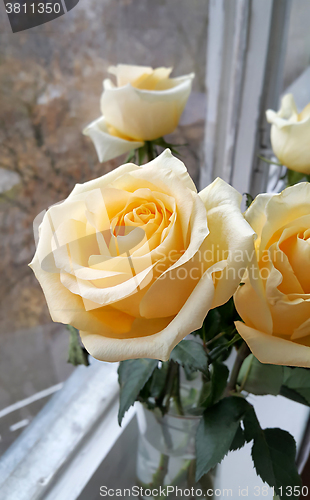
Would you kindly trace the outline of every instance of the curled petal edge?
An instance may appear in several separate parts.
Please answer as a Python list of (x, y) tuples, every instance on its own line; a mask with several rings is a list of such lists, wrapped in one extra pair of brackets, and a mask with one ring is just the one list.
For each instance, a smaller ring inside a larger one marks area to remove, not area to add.
[(307, 368), (310, 368), (310, 347), (303, 345), (281, 338), (270, 335), (250, 327), (239, 321), (235, 323), (237, 330), (248, 346), (256, 358), (262, 363), (289, 366), (295, 366)]
[(104, 162), (126, 153), (132, 150), (137, 149), (143, 146), (145, 142), (135, 141), (129, 141), (110, 134), (108, 131), (107, 123), (104, 117), (101, 117), (92, 122), (83, 130), (83, 134), (90, 137), (92, 140), (94, 145), (100, 162)]

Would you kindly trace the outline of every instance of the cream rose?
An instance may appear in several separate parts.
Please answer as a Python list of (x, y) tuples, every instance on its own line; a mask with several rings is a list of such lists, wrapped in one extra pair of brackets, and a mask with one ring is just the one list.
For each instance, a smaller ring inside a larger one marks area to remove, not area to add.
[(167, 360), (173, 347), (191, 332), (200, 327), (209, 309), (224, 303), (232, 296), (248, 263), (247, 258), (253, 248), (254, 232), (245, 220), (239, 208), (241, 195), (219, 178), (198, 194), (184, 164), (166, 150), (159, 157), (141, 167), (128, 163), (97, 179), (77, 186), (65, 201), (48, 209), (41, 224), (39, 242), (31, 266), (43, 289), (53, 321), (70, 324), (79, 329), (84, 346), (96, 359), (112, 361), (143, 357)]
[(244, 322), (236, 324), (238, 331), (247, 343), (252, 352), (261, 362), (282, 365), (310, 367), (310, 183), (301, 183), (286, 189), (280, 194), (259, 194), (245, 214), (246, 219), (257, 233), (256, 252), (244, 285), (239, 287), (235, 295), (235, 302), (237, 310)]
[(292, 94), (288, 94), (283, 97), (280, 110), (277, 112), (270, 110), (266, 111), (267, 121), (272, 124), (271, 131), (271, 140), (273, 151), (281, 163), (291, 170), (306, 174), (310, 174), (310, 102), (301, 113), (298, 113)]
[(84, 129), (83, 133), (91, 138), (97, 151), (99, 161), (103, 162), (144, 145), (144, 141), (154, 140), (174, 131), (178, 124), (191, 90), (193, 74), (176, 78), (170, 78), (171, 68), (162, 68), (152, 69), (151, 67), (124, 65), (120, 65), (109, 67), (109, 72), (116, 77), (116, 86), (109, 78), (103, 81), (104, 90), (101, 99), (101, 108), (102, 116), (93, 122)]

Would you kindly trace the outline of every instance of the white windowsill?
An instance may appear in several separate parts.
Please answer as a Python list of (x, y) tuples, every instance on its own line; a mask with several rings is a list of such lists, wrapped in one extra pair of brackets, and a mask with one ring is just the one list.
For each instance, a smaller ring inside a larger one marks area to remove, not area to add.
[(93, 360), (90, 367), (79, 366), (64, 385), (62, 389), (54, 395), (30, 425), (3, 456), (0, 460), (0, 497), (9, 500), (35, 500), (43, 498), (47, 500), (76, 499), (90, 479), (99, 465), (108, 453), (134, 414), (134, 409), (128, 412), (121, 429), (117, 424), (118, 397), (117, 364), (104, 363)]

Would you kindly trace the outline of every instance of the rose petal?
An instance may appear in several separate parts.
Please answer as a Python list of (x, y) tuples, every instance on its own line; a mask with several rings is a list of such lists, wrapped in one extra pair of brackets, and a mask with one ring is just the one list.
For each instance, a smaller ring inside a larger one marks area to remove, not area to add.
[(270, 199), (272, 198), (273, 194), (269, 193), (263, 193), (265, 194), (260, 194), (256, 196), (254, 200), (246, 211), (245, 214), (245, 218), (251, 226), (258, 236), (257, 246), (259, 243), (261, 234), (263, 227), (266, 222), (266, 206)]
[[(303, 289), (304, 293), (310, 294), (310, 272), (304, 272), (309, 267), (310, 261), (310, 240), (304, 240), (296, 235), (285, 242), (285, 247), (284, 251), (297, 278), (299, 282)], [(294, 290), (292, 287), (290, 291)]]
[(161, 169), (162, 174), (166, 174), (165, 177), (169, 174), (170, 171), (174, 173), (182, 183), (185, 186), (196, 193), (197, 191), (196, 187), (188, 172), (186, 167), (182, 161), (172, 155), (171, 151), (167, 147), (163, 152), (150, 162), (146, 165), (142, 165), (142, 168), (151, 168), (153, 172), (154, 170)]
[(260, 285), (262, 284), (257, 280), (253, 280), (255, 285), (255, 289), (248, 277), (242, 280), (244, 284), (238, 288), (234, 296), (235, 305), (238, 313), (247, 325), (270, 334), (272, 333), (273, 325), (272, 318), (266, 299), (264, 290)]
[(276, 114), (274, 111), (268, 110), (266, 114), (268, 123), (272, 123), (271, 132), (271, 139), (273, 151), (283, 165), (292, 170), (308, 174), (310, 173), (310, 154), (309, 145), (310, 123), (310, 116), (307, 107), (299, 116), (297, 110), (293, 97), (290, 93), (282, 98), (282, 103), (280, 111)]
[(101, 97), (101, 111), (107, 122), (117, 129), (123, 134), (139, 142), (149, 140), (153, 140), (173, 132), (177, 125), (191, 91), (192, 80), (195, 75), (188, 75), (187, 79), (175, 87), (159, 91), (140, 90), (128, 84), (122, 87), (105, 89)]
[[(177, 343), (179, 343), (189, 332), (200, 328), (206, 314), (212, 303), (214, 288), (211, 274), (205, 273), (176, 317), (172, 321), (169, 317), (169, 324), (157, 333), (139, 337), (139, 342), (134, 338), (113, 339), (83, 331), (80, 332), (84, 344), (87, 350), (96, 358), (100, 360), (111, 361), (140, 358), (146, 357), (165, 361), (169, 359), (170, 353)], [(155, 331), (161, 323), (165, 323), (166, 317), (157, 321), (151, 320), (140, 320), (140, 324), (144, 325), (144, 334), (149, 332), (149, 328), (155, 327)], [(202, 295), (204, 298), (203, 302), (201, 299)]]
[(93, 332), (99, 334), (104, 330), (106, 335), (116, 336), (123, 332), (128, 332), (134, 320), (132, 316), (108, 307), (103, 307), (90, 311), (86, 311), (83, 301), (81, 297), (69, 291), (60, 281), (60, 275), (43, 271), (36, 255), (32, 262), (32, 268), (43, 290), (50, 312), (53, 321), (72, 325), (79, 329), (84, 329), (89, 328)]
[[(310, 208), (310, 183), (303, 182), (287, 188), (281, 193), (273, 195), (266, 205), (266, 215), (267, 221), (263, 228), (261, 238), (261, 242), (260, 246), (262, 250), (266, 248), (268, 244), (274, 243), (271, 239), (275, 233), (275, 231), (279, 231), (282, 227), (281, 233), (291, 222), (295, 226), (297, 219), (305, 216), (309, 216)], [(278, 237), (280, 239), (281, 232)], [(247, 213), (245, 215), (247, 218)]]
[(276, 112), (272, 110), (267, 110), (266, 113), (267, 120), (269, 123), (277, 125), (278, 128), (282, 128), (298, 121), (298, 111), (292, 94), (287, 94), (282, 97), (281, 103), (280, 111)]
[(108, 72), (116, 76), (117, 82), (117, 86), (120, 87), (125, 85), (129, 83), (133, 83), (134, 82), (144, 75), (152, 74), (154, 68), (145, 66), (139, 66), (124, 64), (119, 64), (116, 66), (111, 66), (108, 68)]
[(250, 327), (239, 321), (235, 323), (235, 325), (239, 333), (248, 345), (253, 354), (260, 362), (269, 364), (289, 366), (296, 366), (310, 368), (310, 350), (308, 346), (301, 345), (278, 337), (272, 336)]
[(284, 294), (295, 293), (302, 294), (303, 290), (294, 272), (287, 256), (279, 247), (278, 243), (276, 243), (270, 247), (269, 251), (271, 255), (271, 259), (274, 266), (280, 273), (282, 277), (280, 282), (277, 286), (280, 292)]
[(253, 257), (254, 249), (254, 240), (255, 234), (253, 230), (245, 220), (240, 210), (240, 206), (242, 197), (236, 190), (219, 178), (199, 193), (199, 195), (202, 200), (207, 210), (207, 218), (209, 229), (209, 235), (203, 244), (202, 253), (208, 252), (214, 255), (214, 261), (219, 260), (226, 260), (225, 270), (220, 275), (220, 279), (217, 279), (216, 284), (214, 300), (212, 307), (216, 307), (226, 302), (235, 291), (241, 280), (248, 264)]
[(138, 148), (143, 147), (144, 141), (126, 140), (123, 138), (112, 135), (109, 132), (105, 117), (102, 116), (88, 125), (83, 131), (83, 134), (90, 137), (93, 142), (100, 162), (104, 162)]

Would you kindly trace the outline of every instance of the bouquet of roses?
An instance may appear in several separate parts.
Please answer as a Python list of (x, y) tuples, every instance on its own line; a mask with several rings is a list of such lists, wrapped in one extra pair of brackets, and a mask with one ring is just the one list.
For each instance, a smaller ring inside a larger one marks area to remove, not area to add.
[[(279, 498), (289, 498), (291, 489), (300, 494), (301, 482), (295, 463), (296, 447), (294, 439), (289, 433), (278, 428), (262, 428), (247, 394), (280, 395), (310, 406), (310, 220), (310, 186), (309, 181), (310, 165), (309, 147), (310, 131), (309, 105), (299, 116), (290, 96), (286, 97), (279, 113), (267, 111), (268, 120), (273, 123), (271, 135), (275, 153), (288, 169), (291, 184), (293, 170), (299, 172), (292, 186), (279, 193), (258, 195), (243, 214), (240, 208), (242, 197), (235, 189), (219, 178), (198, 193), (183, 163), (170, 152), (177, 154), (177, 148), (163, 138), (176, 128), (190, 92), (193, 75), (170, 79), (171, 69), (119, 65), (109, 70), (116, 76), (116, 84), (105, 79), (101, 103), (102, 116), (83, 130), (94, 142), (100, 162), (129, 152), (128, 162), (100, 178), (76, 186), (65, 201), (49, 208), (42, 219), (36, 253), (31, 266), (42, 287), (53, 320), (70, 326), (70, 359), (75, 364), (88, 362), (88, 353), (102, 361), (119, 362), (120, 405), (119, 424), (128, 409), (138, 400), (161, 423), (171, 415), (196, 418), (194, 458), (186, 461), (174, 479), (185, 475), (191, 484), (199, 484), (205, 493), (208, 478), (227, 453), (252, 442), (252, 458), (258, 475), (273, 488)], [(166, 486), (175, 480), (168, 478), (171, 435), (167, 429), (162, 436), (166, 449), (145, 487)], [(227, 358), (234, 359), (232, 370), (228, 368)], [(79, 344), (78, 331), (84, 346)]]

